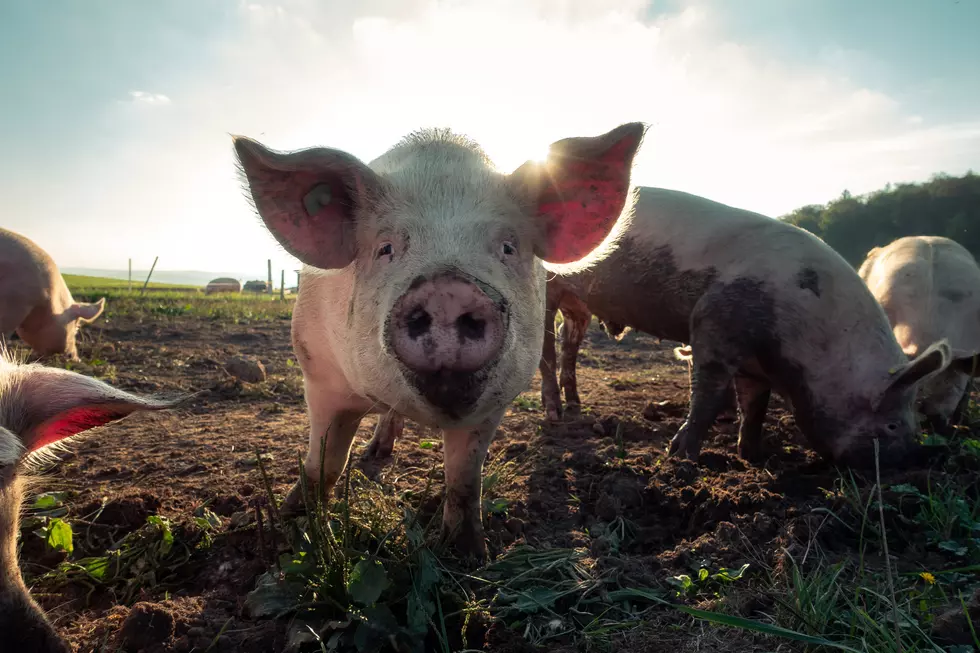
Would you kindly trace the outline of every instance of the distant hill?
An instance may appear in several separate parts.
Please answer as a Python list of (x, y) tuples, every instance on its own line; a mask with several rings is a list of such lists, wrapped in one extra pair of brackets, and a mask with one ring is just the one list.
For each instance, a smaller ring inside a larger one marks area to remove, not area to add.
[[(162, 270), (157, 269), (153, 273), (151, 283), (155, 282), (161, 284), (183, 286), (204, 286), (213, 279), (221, 277), (229, 277), (241, 280), (243, 282), (253, 279), (265, 280), (265, 276), (259, 276), (252, 274), (237, 272), (182, 271)], [(120, 270), (66, 267), (60, 269), (62, 274), (115, 279), (126, 281), (129, 273), (125, 270)], [(139, 270), (133, 269), (133, 284), (141, 286), (150, 270)]]

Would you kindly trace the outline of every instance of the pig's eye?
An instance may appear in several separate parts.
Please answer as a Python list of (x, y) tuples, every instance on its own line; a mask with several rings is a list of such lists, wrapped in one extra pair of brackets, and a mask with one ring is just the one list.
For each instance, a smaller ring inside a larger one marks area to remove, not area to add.
[(895, 433), (899, 430), (899, 426), (897, 423), (891, 422), (893, 423), (888, 423), (886, 426), (887, 431), (891, 433)]
[(393, 247), (391, 243), (386, 242), (381, 245), (377, 251), (377, 259), (385, 256), (389, 256), (393, 255)]
[(512, 243), (508, 241), (503, 241), (501, 248), (502, 253), (506, 256), (514, 256), (517, 252), (516, 247)]

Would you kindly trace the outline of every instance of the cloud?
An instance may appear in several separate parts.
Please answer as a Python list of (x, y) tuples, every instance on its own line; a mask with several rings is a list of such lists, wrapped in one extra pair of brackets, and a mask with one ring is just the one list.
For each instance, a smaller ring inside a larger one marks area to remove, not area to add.
[[(281, 150), (328, 144), (369, 161), (412, 130), (426, 126), (448, 126), (476, 138), (504, 171), (541, 154), (550, 142), (567, 136), (599, 134), (625, 121), (643, 120), (652, 126), (633, 175), (638, 183), (683, 190), (774, 216), (837, 196), (845, 188), (859, 194), (892, 182), (920, 179), (939, 171), (962, 173), (980, 150), (978, 125), (934, 122), (926, 106), (909, 107), (870, 83), (849, 78), (845, 56), (821, 56), (807, 62), (782, 60), (751, 44), (733, 40), (718, 14), (692, 0), (676, 11), (652, 15), (645, 0), (473, 0), (362, 0), (357, 3), (324, 3), (314, 0), (242, 1), (229, 20), (197, 46), (197, 66), (167, 80), (180, 103), (160, 94), (133, 91), (130, 103), (171, 106), (164, 112), (108, 107), (104, 120), (113, 142), (78, 175), (71, 205), (43, 209), (112, 227), (119, 238), (136, 239), (152, 261), (151, 249), (176, 266), (235, 269), (272, 255), (292, 265), (247, 207), (235, 173), (228, 133), (242, 133)], [(108, 253), (119, 247), (99, 243)]]
[(150, 93), (142, 91), (130, 91), (129, 94), (132, 102), (153, 105), (166, 105), (171, 103), (171, 99), (167, 95)]

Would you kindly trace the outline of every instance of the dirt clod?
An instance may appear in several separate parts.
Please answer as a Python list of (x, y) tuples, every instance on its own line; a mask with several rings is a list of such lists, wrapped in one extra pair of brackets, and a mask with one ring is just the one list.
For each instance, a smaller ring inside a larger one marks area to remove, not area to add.
[(267, 377), (267, 372), (265, 367), (262, 362), (256, 359), (247, 357), (232, 357), (225, 365), (225, 370), (233, 377), (247, 383), (259, 383), (265, 381)]
[(125, 650), (132, 653), (137, 653), (153, 646), (164, 644), (172, 638), (174, 632), (175, 620), (170, 610), (159, 604), (143, 602), (134, 605), (119, 632), (119, 645)]

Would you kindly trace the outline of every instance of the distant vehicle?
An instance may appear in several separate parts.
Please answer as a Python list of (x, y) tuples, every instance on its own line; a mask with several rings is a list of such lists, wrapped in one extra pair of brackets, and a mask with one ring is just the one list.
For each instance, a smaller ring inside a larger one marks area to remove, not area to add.
[(242, 290), (242, 286), (239, 280), (231, 278), (216, 278), (208, 283), (205, 289), (205, 294), (224, 293), (240, 293)]
[(244, 290), (245, 292), (260, 293), (267, 293), (271, 292), (271, 285), (266, 281), (252, 280), (245, 283)]

